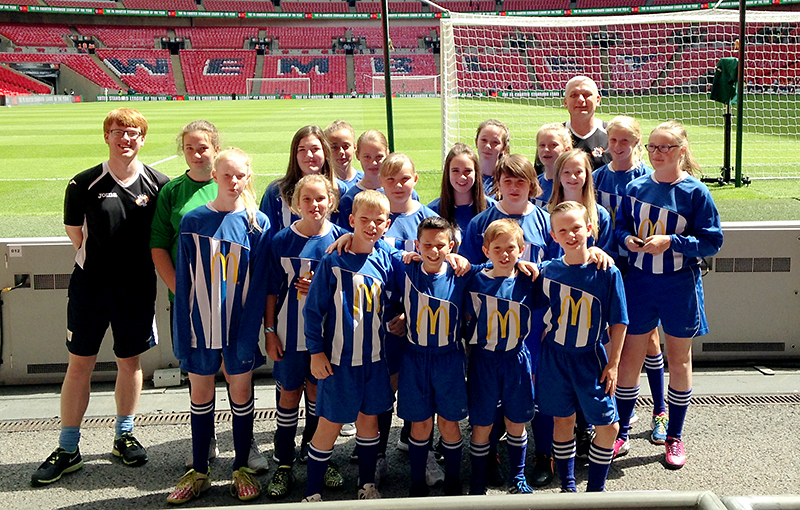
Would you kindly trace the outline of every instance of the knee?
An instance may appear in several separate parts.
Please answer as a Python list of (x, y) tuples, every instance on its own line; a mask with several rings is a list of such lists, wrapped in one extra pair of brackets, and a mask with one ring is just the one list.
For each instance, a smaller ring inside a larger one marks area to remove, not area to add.
[(142, 371), (140, 360), (140, 356), (134, 356), (129, 358), (117, 358), (116, 360), (119, 374), (123, 374), (132, 375)]

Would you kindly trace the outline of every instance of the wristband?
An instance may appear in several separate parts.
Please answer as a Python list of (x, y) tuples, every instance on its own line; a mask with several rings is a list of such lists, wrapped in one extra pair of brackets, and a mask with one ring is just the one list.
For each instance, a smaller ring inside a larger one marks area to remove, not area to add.
[(265, 327), (265, 333), (275, 333), (275, 328), (273, 327)]

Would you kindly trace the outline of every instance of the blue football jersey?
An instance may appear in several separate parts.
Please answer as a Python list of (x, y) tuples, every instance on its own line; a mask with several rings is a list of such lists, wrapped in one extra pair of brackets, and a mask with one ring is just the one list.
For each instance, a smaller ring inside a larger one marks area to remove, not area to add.
[[(511, 277), (493, 277), (488, 275), (486, 271), (479, 271), (474, 275), (468, 287), (469, 295), (465, 309), (468, 316), (467, 336), (469, 343), (490, 351), (500, 352), (513, 350), (526, 340), (531, 331), (531, 322), (534, 315), (532, 309), (534, 297), (534, 284), (528, 276), (519, 273)], [(535, 330), (541, 331), (540, 327)]]
[(417, 229), (422, 220), (428, 217), (439, 215), (426, 206), (416, 203), (417, 209), (410, 213), (390, 213), (389, 218), (391, 222), (390, 226), (384, 234), (383, 239), (391, 246), (399, 250), (411, 252), (415, 251), (415, 244), (414, 242), (417, 238)]
[[(456, 234), (456, 244), (454, 248), (454, 252), (458, 253), (459, 247), (463, 241), (464, 233), (471, 220), (477, 215), (473, 213), (473, 204), (457, 206), (454, 209), (454, 215)], [(446, 217), (440, 213), (440, 198), (437, 198), (428, 204), (429, 208), (441, 216)], [(496, 204), (495, 199), (485, 196), (487, 209), (490, 208)]]
[[(340, 195), (340, 201), (338, 209), (338, 219), (334, 222), (351, 232), (352, 230), (349, 221), (349, 217), (352, 212), (353, 198), (359, 193), (369, 188), (364, 187), (360, 180)], [(415, 189), (412, 192), (412, 199), (418, 201), (419, 197)], [(377, 191), (383, 193), (383, 188), (377, 188)]]
[[(626, 171), (615, 171), (610, 168), (611, 163), (599, 168), (593, 172), (593, 178), (598, 204), (607, 210), (611, 218), (612, 229), (616, 229), (616, 219), (620, 205), (625, 194), (625, 189), (628, 184), (635, 179), (653, 172), (652, 168), (641, 162), (633, 168)], [(611, 246), (612, 251), (606, 251), (616, 259), (623, 257), (627, 258), (628, 254), (624, 247), (615, 241)]]
[[(257, 220), (263, 231), (252, 228), (246, 211), (218, 212), (208, 204), (188, 212), (181, 221), (176, 269), (176, 282), (173, 348), (178, 359), (186, 359), (191, 349), (221, 349), (225, 346), (235, 346), (239, 349), (240, 328), (243, 328), (243, 309), (251, 299), (264, 302), (266, 293), (265, 279), (261, 278), (265, 269), (266, 255), (269, 245), (269, 224), (266, 216), (258, 211)], [(246, 352), (253, 353), (254, 343), (249, 342), (250, 347)]]
[(547, 203), (552, 195), (553, 187), (553, 180), (546, 178), (544, 172), (538, 176), (539, 185), (542, 189), (542, 194), (537, 197), (532, 202), (543, 209), (547, 210)]
[[(283, 199), (278, 186), (278, 181), (273, 181), (267, 188), (262, 198), (260, 205), (260, 210), (269, 218), (273, 235), (301, 218), (293, 212), (289, 206)], [(335, 183), (338, 189), (340, 198), (345, 194), (346, 190), (342, 182), (335, 178)], [(336, 211), (331, 214), (330, 220), (334, 223), (339, 223), (340, 213)]]
[(544, 318), (545, 326), (544, 340), (565, 349), (581, 351), (592, 351), (599, 343), (605, 343), (606, 330), (610, 324), (628, 324), (628, 318), (622, 277), (618, 269), (612, 266), (605, 270), (599, 270), (594, 263), (582, 265), (567, 265), (561, 258), (543, 263), (539, 278), (542, 288), (542, 295), (549, 304)]
[(678, 181), (671, 183), (659, 183), (652, 174), (638, 178), (628, 184), (625, 192), (626, 196), (618, 213), (616, 235), (618, 243), (623, 246), (627, 236), (634, 235), (643, 240), (652, 235), (670, 235), (672, 244), (664, 253), (657, 255), (629, 252), (629, 264), (649, 273), (658, 274), (674, 272), (686, 267), (698, 266), (701, 258), (715, 255), (722, 246), (723, 238), (720, 217), (707, 186), (688, 174), (684, 174)]

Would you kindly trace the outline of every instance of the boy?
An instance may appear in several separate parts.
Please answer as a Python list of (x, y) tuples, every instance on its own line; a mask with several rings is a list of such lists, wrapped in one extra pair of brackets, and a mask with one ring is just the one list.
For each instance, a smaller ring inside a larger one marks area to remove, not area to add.
[(467, 417), (467, 397), (465, 378), (465, 358), (460, 338), (460, 328), (467, 286), (471, 278), (469, 274), (459, 278), (444, 258), (454, 249), (455, 228), (443, 218), (436, 216), (426, 218), (420, 222), (415, 246), (423, 261), (407, 264), (399, 275), (397, 287), (402, 289), (404, 310), (408, 327), (407, 341), (401, 358), (398, 394), (398, 415), (412, 424), (408, 441), (412, 497), (428, 495), (426, 472), (434, 414), (438, 415), (445, 464), (444, 487), (445, 495), (461, 495), (460, 471), (462, 443), (459, 421)]
[[(557, 205), (551, 216), (552, 236), (564, 251), (563, 257), (543, 264), (540, 277), (544, 298), (549, 301), (549, 308), (545, 316), (545, 331), (537, 369), (536, 390), (538, 407), (544, 413), (554, 416), (553, 454), (562, 484), (562, 492), (576, 492), (574, 470), (575, 448), (574, 428), (576, 410), (581, 409), (589, 423), (595, 426), (595, 434), (589, 453), (588, 492), (603, 491), (613, 453), (613, 449), (618, 429), (618, 418), (613, 397), (617, 381), (617, 371), (628, 321), (626, 304), (621, 274), (614, 265), (603, 271), (589, 263), (587, 240), (591, 233), (591, 227), (585, 207), (577, 202), (567, 201)], [(603, 344), (607, 327), (611, 342), (608, 355)]]
[(308, 474), (305, 501), (320, 501), (325, 471), (342, 424), (356, 421), (359, 471), (359, 499), (380, 499), (375, 482), (379, 437), (377, 415), (392, 406), (393, 397), (382, 341), (384, 333), (383, 314), (395, 269), (401, 262), (386, 251), (375, 249), (375, 244), (390, 225), (388, 199), (379, 192), (367, 189), (354, 199), (350, 223), (354, 231), (350, 250), (342, 255), (332, 253), (321, 260), (311, 284), (304, 313), (306, 345), (311, 356), (311, 372), (318, 381), (316, 411), (320, 421), (308, 449)]
[(466, 311), (469, 343), (471, 347), (468, 380), (469, 415), (473, 430), (470, 448), (472, 468), (470, 494), (484, 494), (486, 489), (487, 463), (490, 447), (489, 441), (498, 401), (504, 402), (509, 467), (509, 493), (533, 493), (524, 475), (527, 438), (525, 424), (534, 417), (534, 403), (531, 358), (524, 341), (532, 331), (532, 319), (533, 283), (530, 278), (517, 274), (516, 265), (524, 249), (523, 231), (515, 220), (506, 218), (492, 222), (486, 230), (483, 242), (483, 251), (494, 267), (477, 273), (468, 287), (469, 295)]

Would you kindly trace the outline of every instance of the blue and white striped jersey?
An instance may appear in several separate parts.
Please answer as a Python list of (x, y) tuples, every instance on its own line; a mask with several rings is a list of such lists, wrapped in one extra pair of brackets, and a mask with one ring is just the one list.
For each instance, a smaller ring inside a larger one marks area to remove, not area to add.
[(402, 290), (402, 298), (408, 332), (407, 337), (408, 341), (419, 346), (433, 348), (448, 347), (460, 341), (461, 330), (468, 287), (473, 275), (481, 269), (474, 265), (470, 273), (458, 278), (449, 264), (445, 263), (443, 267), (444, 271), (439, 273), (428, 273), (424, 270), (421, 262), (414, 262), (404, 266), (402, 273), (398, 272), (400, 279), (398, 285)]
[[(521, 273), (511, 277), (493, 277), (488, 275), (486, 271), (479, 271), (473, 277), (468, 287), (469, 295), (465, 309), (468, 316), (467, 336), (469, 343), (490, 351), (501, 352), (515, 350), (532, 332), (531, 323), (533, 315), (534, 283), (531, 278)], [(541, 331), (540, 327), (534, 330)]]
[(671, 246), (663, 253), (655, 256), (645, 253), (629, 253), (629, 264), (644, 271), (655, 274), (671, 273), (687, 267), (699, 265), (701, 258), (717, 254), (724, 240), (719, 215), (707, 186), (686, 173), (678, 181), (671, 183), (659, 183), (651, 174), (637, 179), (627, 185), (624, 199), (618, 213), (615, 233), (618, 243), (623, 245), (627, 236), (634, 235), (644, 240), (651, 235), (671, 235)]
[(539, 185), (542, 189), (542, 194), (535, 198), (533, 201), (534, 204), (547, 211), (547, 203), (552, 195), (553, 187), (553, 179), (547, 179), (544, 173), (543, 173), (538, 176)]
[[(456, 235), (454, 252), (458, 253), (459, 247), (463, 241), (464, 233), (470, 222), (477, 214), (473, 214), (473, 204), (456, 206), (454, 212)], [(440, 198), (436, 198), (428, 204), (428, 207), (440, 216), (446, 217), (440, 213)], [(486, 196), (486, 208), (490, 208), (497, 203), (494, 199)]]
[(325, 233), (317, 236), (307, 237), (298, 232), (295, 223), (276, 234), (270, 246), (269, 254), (267, 294), (278, 296), (276, 311), (276, 333), (285, 351), (306, 351), (303, 311), (307, 296), (296, 291), (295, 284), (299, 278), (308, 277), (314, 272), (327, 247), (347, 231), (338, 226), (326, 221)]
[(383, 249), (374, 249), (370, 254), (345, 253), (341, 255), (335, 252), (325, 256), (321, 259), (311, 285), (304, 310), (306, 346), (311, 355), (324, 351), (332, 365), (357, 366), (378, 361), (382, 358), (384, 334), (384, 309), (388, 304), (390, 294), (395, 291), (395, 271), (402, 270), (399, 252), (394, 255)]
[(506, 213), (499, 201), (495, 206), (483, 211), (472, 220), (467, 228), (459, 254), (465, 257), (473, 264), (484, 263), (487, 259), (482, 251), (483, 241), (483, 235), (487, 227), (495, 220), (506, 218), (516, 219), (523, 230), (525, 245), (521, 259), (537, 263), (558, 256), (560, 248), (550, 235), (550, 227), (549, 214), (540, 208), (531, 205), (532, 210), (528, 213), (523, 215), (513, 215)]
[[(352, 231), (349, 221), (349, 217), (352, 212), (353, 198), (359, 193), (369, 188), (364, 187), (360, 180), (341, 195), (340, 193), (340, 201), (338, 209), (338, 221), (331, 220), (349, 231)], [(419, 201), (419, 197), (415, 189), (412, 192), (412, 199)], [(382, 193), (384, 192), (382, 188), (377, 188), (377, 191)]]
[(384, 241), (391, 246), (399, 250), (411, 252), (415, 252), (415, 245), (414, 241), (417, 240), (417, 229), (422, 220), (428, 217), (434, 216), (438, 216), (438, 214), (426, 206), (416, 202), (417, 209), (410, 213), (390, 213), (389, 217), (391, 224), (383, 236)]
[[(262, 198), (260, 205), (260, 210), (269, 218), (273, 236), (299, 219), (301, 218), (293, 213), (288, 204), (284, 201), (279, 188), (277, 179), (271, 183), (267, 188)], [(342, 182), (335, 178), (335, 183), (338, 189), (341, 198), (347, 190)], [(339, 219), (338, 211), (331, 214), (330, 220), (334, 223), (338, 223)]]
[(561, 348), (578, 351), (592, 351), (599, 343), (605, 343), (607, 327), (614, 324), (629, 324), (622, 277), (620, 272), (614, 265), (605, 270), (599, 270), (594, 263), (582, 265), (567, 265), (561, 258), (543, 263), (539, 278), (541, 282), (543, 298), (550, 303), (544, 317), (545, 327), (544, 341), (551, 342)]
[[(258, 211), (257, 220), (263, 231), (252, 228), (246, 211), (218, 212), (208, 204), (188, 212), (181, 221), (176, 269), (176, 283), (173, 346), (177, 359), (186, 359), (192, 349), (221, 349), (225, 347), (239, 347), (238, 341), (242, 332), (244, 307), (251, 297), (264, 303), (267, 288), (263, 278), (269, 241), (269, 223), (266, 216)], [(252, 351), (256, 342), (248, 341)]]

